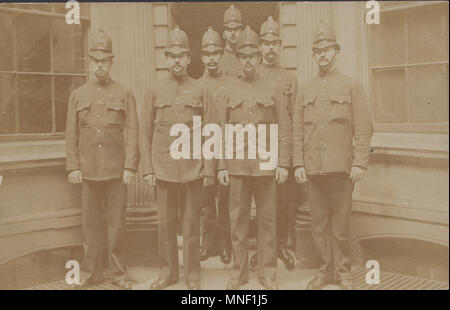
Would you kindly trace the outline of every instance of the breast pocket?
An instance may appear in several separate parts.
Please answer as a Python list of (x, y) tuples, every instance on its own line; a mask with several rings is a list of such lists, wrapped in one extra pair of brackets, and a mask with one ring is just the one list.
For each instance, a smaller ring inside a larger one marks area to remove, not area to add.
[(192, 123), (193, 119), (194, 116), (198, 116), (202, 117), (203, 115), (203, 109), (204, 107), (202, 101), (199, 99), (184, 99), (183, 101), (185, 110), (180, 120), (182, 122), (188, 123)]
[(303, 101), (304, 117), (304, 124), (307, 126), (313, 124), (315, 121), (315, 117), (313, 108), (314, 108), (315, 99), (317, 99), (314, 97), (305, 97)]
[(331, 122), (352, 122), (352, 99), (350, 95), (340, 94), (336, 94), (334, 95), (330, 95), (331, 107)]
[(241, 109), (243, 101), (242, 99), (232, 99), (234, 100), (230, 100), (227, 104), (227, 119), (229, 123), (233, 124), (238, 123), (242, 123), (242, 122), (245, 117), (242, 112)]
[(77, 112), (78, 113), (79, 125), (81, 127), (90, 127), (91, 125), (90, 117), (90, 113), (92, 101), (88, 100), (90, 101), (86, 101), (78, 102), (76, 106)]
[(156, 116), (155, 114), (155, 121), (158, 123), (168, 123), (172, 121), (172, 115), (171, 111), (172, 103), (170, 99), (166, 98), (162, 98), (160, 99), (156, 99), (154, 104)]
[(275, 102), (273, 98), (256, 98), (256, 102), (258, 103), (258, 109), (257, 111), (255, 123), (275, 123), (276, 121), (276, 107)]
[(110, 102), (112, 103), (107, 103), (106, 107), (107, 109), (107, 122), (108, 126), (115, 127), (120, 127), (124, 125), (126, 109), (125, 104), (122, 102)]

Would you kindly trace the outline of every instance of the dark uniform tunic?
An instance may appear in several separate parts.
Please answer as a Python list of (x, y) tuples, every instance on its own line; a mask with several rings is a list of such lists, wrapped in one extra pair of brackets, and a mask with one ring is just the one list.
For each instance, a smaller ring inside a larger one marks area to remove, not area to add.
[(170, 153), (171, 144), (178, 137), (169, 135), (171, 128), (174, 124), (183, 123), (189, 127), (192, 141), (193, 127), (193, 116), (201, 116), (202, 124), (217, 122), (215, 109), (211, 97), (205, 85), (187, 76), (178, 80), (171, 76), (166, 79), (159, 81), (146, 93), (139, 126), (139, 145), (143, 175), (154, 174), (157, 180), (156, 192), (160, 230), (159, 242), (160, 278), (178, 282), (177, 216), (178, 212), (178, 197), (181, 193), (185, 193), (185, 210), (183, 216), (183, 257), (185, 277), (185, 281), (200, 281), (200, 275), (200, 232), (199, 225), (203, 186), (202, 181), (203, 176), (216, 177), (214, 160), (193, 159), (193, 148), (191, 147), (191, 159), (173, 159)]
[[(231, 243), (230, 222), (228, 208), (228, 186), (223, 186), (217, 183), (215, 185), (204, 189), (204, 209), (206, 213), (203, 218), (207, 221), (203, 227), (203, 246), (211, 253), (219, 251), (225, 248), (231, 249)], [(216, 106), (217, 113), (224, 113), (226, 105), (226, 94), (231, 91), (228, 87), (230, 82), (230, 77), (228, 77), (220, 70), (216, 75), (211, 75), (206, 68), (203, 75), (199, 80), (206, 85), (211, 94), (213, 101)], [(215, 197), (217, 192), (218, 198), (218, 206), (216, 212), (216, 202)]]
[[(66, 146), (67, 150), (66, 167), (68, 171), (81, 170), (83, 180), (81, 192), (83, 245), (85, 250), (81, 271), (82, 280), (101, 281), (102, 274), (103, 248), (107, 248), (108, 259), (112, 282), (118, 282), (126, 277), (126, 270), (123, 264), (121, 236), (124, 224), (126, 207), (126, 188), (121, 179), (124, 169), (136, 170), (138, 163), (137, 126), (136, 106), (134, 97), (130, 91), (113, 80), (108, 80), (103, 84), (89, 82), (72, 92), (68, 106), (66, 133)], [(104, 236), (105, 229), (104, 224), (103, 207), (106, 213), (106, 226), (107, 237), (105, 241)]]
[(229, 48), (225, 48), (224, 53), (219, 63), (219, 66), (222, 72), (226, 75), (234, 78), (238, 78), (243, 75), (242, 68), (238, 59), (234, 51), (230, 50)]
[[(295, 223), (295, 217), (296, 205), (305, 197), (304, 190), (305, 186), (298, 184), (295, 180), (293, 171), (289, 168), (289, 174), (288, 179), (285, 183), (278, 185), (277, 212), (277, 248), (280, 250), (287, 247), (288, 235), (289, 230)], [(263, 63), (258, 67), (259, 73), (273, 82), (275, 86), (279, 88), (283, 95), (287, 97), (289, 115), (292, 121), (293, 113), (298, 86), (298, 82), (296, 76), (278, 64), (271, 65)]]
[(308, 194), (311, 211), (314, 243), (318, 253), (321, 276), (330, 279), (340, 280), (350, 278), (350, 241), (349, 237), (353, 184), (349, 176), (352, 166), (367, 169), (369, 158), (369, 150), (372, 131), (369, 118), (367, 98), (362, 85), (353, 79), (334, 70), (324, 75), (319, 74), (301, 86), (298, 92), (293, 124), (294, 128), (294, 167), (304, 166), (309, 180)]
[[(235, 151), (233, 159), (220, 160), (219, 169), (228, 169), (230, 176), (230, 201), (229, 205), (230, 213), (233, 254), (233, 265), (232, 278), (243, 283), (249, 279), (248, 258), (248, 237), (252, 193), (255, 198), (257, 214), (258, 246), (258, 277), (262, 279), (267, 278), (275, 281), (277, 264), (276, 247), (276, 194), (275, 170), (260, 170), (259, 164), (261, 160), (257, 154), (257, 159), (236, 159)], [(221, 115), (222, 124), (240, 124), (244, 126), (248, 124), (266, 124), (267, 149), (269, 147), (269, 124), (278, 124), (278, 135), (271, 138), (278, 138), (278, 166), (289, 168), (290, 162), (291, 124), (285, 99), (280, 91), (276, 90), (271, 81), (257, 74), (251, 81), (246, 78), (234, 79), (230, 86), (232, 90), (228, 96), (225, 114)], [(246, 137), (245, 142), (245, 151), (247, 150), (248, 140)]]

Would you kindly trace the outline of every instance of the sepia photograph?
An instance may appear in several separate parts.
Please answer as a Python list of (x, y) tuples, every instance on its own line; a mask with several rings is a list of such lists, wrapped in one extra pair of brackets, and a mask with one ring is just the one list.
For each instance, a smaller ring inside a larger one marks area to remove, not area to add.
[[(312, 290), (449, 290), (449, 3), (445, 1), (403, 1), (219, 2), (88, 2), (71, 0), (58, 2), (0, 2), (0, 263), (0, 290), (182, 290), (173, 301), (179, 305), (201, 305), (210, 307), (244, 304), (259, 307), (270, 303), (271, 296), (261, 290), (297, 291)], [(190, 294), (190, 290), (233, 291), (219, 296), (210, 292)], [(244, 295), (236, 291), (255, 291)]]

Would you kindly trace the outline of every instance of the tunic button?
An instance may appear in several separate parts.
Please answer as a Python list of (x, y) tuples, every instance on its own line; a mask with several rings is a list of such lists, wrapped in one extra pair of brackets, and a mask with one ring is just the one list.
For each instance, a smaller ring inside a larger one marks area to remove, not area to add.
[(103, 146), (100, 144), (98, 144), (98, 148), (101, 148)]
[(97, 118), (101, 118), (101, 115), (99, 114), (97, 114)]
[(101, 133), (101, 130), (99, 129), (98, 128), (97, 133)]
[(319, 110), (322, 112), (325, 110), (322, 108)]

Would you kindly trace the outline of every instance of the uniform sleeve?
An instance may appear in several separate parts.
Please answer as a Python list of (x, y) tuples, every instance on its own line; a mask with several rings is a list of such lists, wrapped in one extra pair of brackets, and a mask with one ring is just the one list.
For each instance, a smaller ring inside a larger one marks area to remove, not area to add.
[(152, 91), (148, 90), (145, 95), (141, 114), (139, 124), (139, 152), (141, 160), (142, 174), (144, 176), (154, 173), (151, 156), (151, 148), (153, 136), (154, 126), (154, 119), (155, 113), (153, 105), (153, 96)]
[(293, 74), (291, 81), (291, 93), (289, 105), (290, 108), (291, 118), (293, 117), (293, 111), (294, 111), (297, 94), (298, 88), (298, 81), (296, 76), (294, 75)]
[(127, 99), (126, 124), (126, 139), (125, 160), (124, 169), (136, 171), (139, 162), (138, 139), (138, 124), (136, 108), (136, 104), (134, 95), (129, 91), (127, 95)]
[(352, 166), (361, 167), (359, 168), (367, 169), (369, 159), (370, 147), (370, 143), (372, 135), (372, 124), (370, 120), (368, 109), (368, 101), (367, 96), (361, 83), (356, 83), (352, 91), (353, 128), (354, 141), (353, 158)]
[(289, 114), (289, 106), (288, 97), (283, 95), (282, 90), (277, 88), (275, 91), (276, 93), (275, 98), (277, 108), (278, 130), (278, 143), (279, 153), (278, 166), (288, 168), (290, 167), (291, 160), (292, 132), (291, 118)]
[[(211, 93), (205, 85), (203, 92), (202, 98), (204, 107), (204, 124), (219, 124), (217, 109)], [(210, 176), (215, 177), (216, 173), (217, 159), (213, 158), (214, 159), (208, 159), (204, 158), (204, 176)]]
[(297, 92), (294, 104), (293, 119), (293, 167), (304, 167), (304, 108), (303, 104), (304, 96), (303, 88), (301, 86)]
[(221, 102), (221, 104), (218, 108), (219, 123), (220, 123), (222, 134), (222, 157), (218, 162), (217, 170), (226, 170), (227, 166), (225, 158), (226, 142), (226, 135), (225, 126), (228, 122), (227, 111), (227, 106), (230, 99), (228, 95), (223, 95)]
[(79, 153), (79, 140), (78, 119), (78, 115), (77, 111), (76, 106), (75, 92), (72, 92), (69, 100), (68, 105), (66, 125), (66, 171), (80, 170)]

